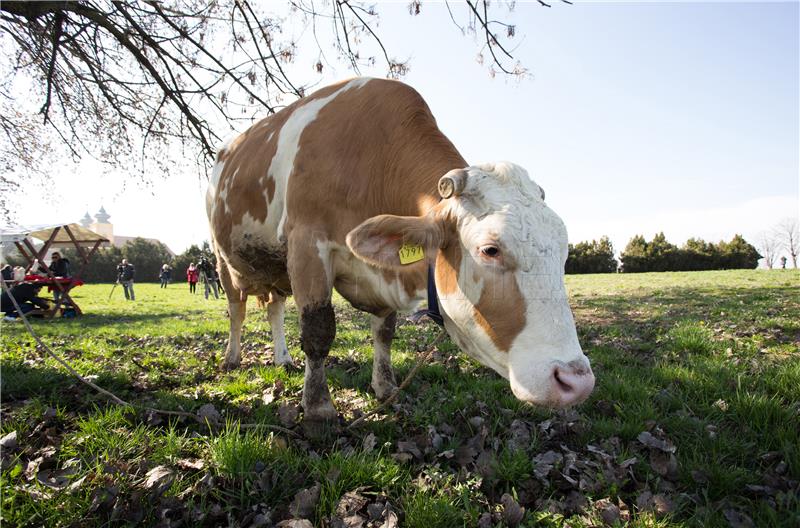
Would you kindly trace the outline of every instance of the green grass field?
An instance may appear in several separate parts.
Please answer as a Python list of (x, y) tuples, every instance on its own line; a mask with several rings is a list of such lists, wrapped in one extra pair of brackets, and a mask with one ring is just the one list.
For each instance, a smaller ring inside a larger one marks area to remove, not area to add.
[[(519, 403), (499, 376), (465, 357), (447, 341), (388, 412), (352, 431), (341, 430), (317, 440), (305, 437), (298, 413), (303, 372), (273, 368), (266, 314), (252, 302), (245, 328), (243, 364), (238, 372), (222, 373), (216, 370), (227, 340), (226, 302), (189, 294), (186, 285), (136, 284), (138, 301), (126, 303), (119, 288), (109, 302), (110, 284), (79, 287), (75, 296), (87, 315), (80, 318), (33, 322), (38, 335), (80, 372), (125, 400), (145, 406), (202, 413), (206, 423), (119, 407), (75, 380), (37, 348), (20, 323), (2, 324), (2, 436), (6, 434), (2, 458), (2, 526), (272, 526), (292, 517), (308, 519), (313, 526), (403, 526), (428, 528), (463, 526), (800, 526), (800, 273), (794, 270), (569, 276), (567, 281), (581, 341), (597, 375), (597, 388), (589, 401), (569, 412), (545, 412)], [(338, 334), (329, 361), (329, 384), (344, 425), (377, 405), (369, 387), (371, 364), (369, 318), (337, 301)], [(431, 323), (418, 327), (403, 321), (393, 343), (393, 363), (401, 380), (437, 332)], [(287, 309), (287, 330), (291, 352), (301, 364), (296, 311)], [(294, 435), (254, 424), (291, 428)], [(297, 521), (283, 526), (311, 526)]]

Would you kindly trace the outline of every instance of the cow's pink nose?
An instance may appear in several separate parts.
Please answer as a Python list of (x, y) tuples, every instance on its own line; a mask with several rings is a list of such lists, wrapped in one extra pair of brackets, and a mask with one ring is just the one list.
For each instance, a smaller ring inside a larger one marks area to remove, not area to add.
[(567, 364), (559, 363), (554, 367), (552, 376), (551, 399), (555, 407), (568, 407), (582, 402), (591, 394), (595, 382), (595, 378), (590, 367), (586, 362), (576, 360)]

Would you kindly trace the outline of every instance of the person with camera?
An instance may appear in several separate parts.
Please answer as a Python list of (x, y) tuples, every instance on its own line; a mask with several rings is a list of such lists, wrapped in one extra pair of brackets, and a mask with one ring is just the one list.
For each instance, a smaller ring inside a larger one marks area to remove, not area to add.
[(217, 287), (216, 271), (210, 261), (205, 257), (201, 257), (198, 267), (204, 286), (204, 291), (205, 299), (209, 299), (209, 293), (213, 290), (214, 297), (219, 300), (219, 293)]
[(126, 299), (131, 301), (135, 300), (134, 288), (133, 288), (135, 273), (135, 269), (133, 265), (129, 263), (127, 259), (122, 259), (121, 263), (117, 266), (117, 282), (122, 285)]

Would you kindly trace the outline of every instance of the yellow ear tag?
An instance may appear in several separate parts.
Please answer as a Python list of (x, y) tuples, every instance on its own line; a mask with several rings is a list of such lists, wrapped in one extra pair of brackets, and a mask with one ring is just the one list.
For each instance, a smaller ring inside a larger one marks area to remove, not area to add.
[(411, 245), (405, 244), (400, 247), (398, 253), (401, 265), (410, 264), (422, 260), (424, 257), (424, 252), (422, 246), (418, 245)]

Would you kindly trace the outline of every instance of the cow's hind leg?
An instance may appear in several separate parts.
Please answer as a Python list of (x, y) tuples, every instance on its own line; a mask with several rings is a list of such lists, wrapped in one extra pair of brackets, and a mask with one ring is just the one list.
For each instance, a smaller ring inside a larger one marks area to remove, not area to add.
[(305, 356), (305, 375), (302, 402), (305, 421), (316, 422), (328, 422), (336, 419), (337, 413), (331, 400), (326, 377), (325, 362), (335, 335), (335, 314), (331, 303), (332, 283), (332, 275), (329, 256), (320, 254), (313, 234), (295, 231), (288, 239), (288, 270), (293, 289), (294, 298), (300, 315), (301, 346)]
[(379, 400), (384, 400), (391, 396), (397, 389), (395, 377), (391, 363), (391, 343), (394, 336), (396, 323), (396, 311), (385, 317), (371, 316), (371, 323), (374, 349), (373, 356), (372, 387)]
[(241, 362), (241, 351), (240, 347), (242, 328), (246, 313), (246, 298), (238, 289), (234, 287), (228, 270), (226, 264), (218, 257), (220, 278), (227, 292), (228, 308), (230, 327), (229, 339), (224, 358), (221, 364), (222, 370), (228, 370), (237, 368)]
[(269, 296), (269, 300), (267, 304), (267, 313), (273, 339), (273, 348), (274, 364), (284, 366), (293, 366), (293, 361), (288, 349), (285, 337), (284, 316), (286, 298), (275, 291), (272, 291)]

